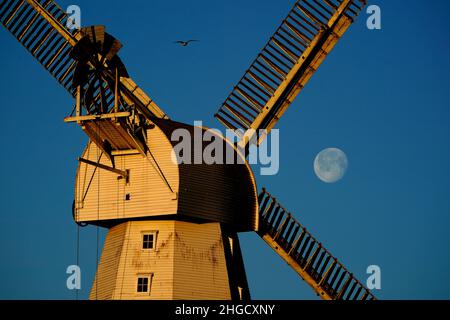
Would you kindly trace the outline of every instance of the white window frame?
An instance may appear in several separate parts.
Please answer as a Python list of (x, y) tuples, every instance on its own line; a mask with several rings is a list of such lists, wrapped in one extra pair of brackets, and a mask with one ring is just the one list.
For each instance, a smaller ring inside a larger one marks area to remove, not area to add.
[[(154, 251), (156, 248), (158, 231), (154, 230), (150, 231), (142, 231), (141, 234), (141, 250), (146, 251)], [(146, 235), (153, 235), (153, 246), (150, 248), (144, 248), (144, 236)]]
[[(151, 291), (153, 276), (155, 274), (151, 273), (138, 273), (136, 277), (135, 288), (136, 291), (135, 291), (137, 295), (150, 295), (151, 293)], [(139, 279), (142, 278), (148, 278), (147, 291), (139, 292), (138, 289)]]

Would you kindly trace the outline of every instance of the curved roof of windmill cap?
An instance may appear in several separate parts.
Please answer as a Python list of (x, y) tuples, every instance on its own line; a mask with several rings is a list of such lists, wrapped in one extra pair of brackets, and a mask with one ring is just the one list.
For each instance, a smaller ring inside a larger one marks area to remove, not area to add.
[[(178, 174), (179, 178), (178, 191), (178, 203), (177, 214), (202, 220), (220, 222), (234, 227), (235, 231), (255, 231), (258, 227), (258, 201), (256, 183), (253, 173), (249, 165), (237, 150), (234, 145), (227, 141), (219, 132), (209, 130), (204, 127), (197, 127), (170, 120), (157, 119), (152, 121), (165, 135), (171, 144), (178, 163)], [(207, 164), (201, 156), (206, 151), (209, 155), (212, 147), (211, 139), (218, 144), (223, 145), (223, 149), (212, 154), (218, 163)], [(190, 156), (179, 152), (182, 139), (171, 138), (181, 134), (191, 138), (188, 144), (186, 140), (184, 146), (190, 145)], [(198, 143), (194, 142), (195, 136), (202, 136), (208, 130), (209, 141), (204, 142), (195, 150)], [(234, 161), (227, 161), (227, 156)]]
[[(125, 147), (112, 153), (115, 169), (130, 174), (126, 180), (113, 170), (97, 170), (97, 162), (106, 168), (111, 167), (111, 160), (102, 153), (95, 143), (89, 143), (82, 156), (83, 160), (78, 165), (75, 187), (74, 217), (76, 221), (109, 227), (125, 220), (146, 219), (178, 219), (196, 222), (221, 222), (236, 231), (253, 231), (258, 229), (258, 204), (256, 184), (250, 167), (232, 144), (225, 140), (220, 133), (208, 131), (214, 141), (223, 146), (222, 158), (217, 157), (218, 163), (210, 164), (203, 162), (202, 154), (210, 150), (210, 142), (202, 143), (202, 137), (207, 129), (168, 120), (153, 119), (154, 125), (146, 130), (146, 141), (148, 148), (146, 157)], [(195, 135), (201, 136), (198, 151), (200, 163), (195, 162)], [(105, 139), (113, 139), (116, 145), (120, 142), (121, 136), (110, 134)], [(102, 122), (104, 130), (112, 131), (110, 122)], [(227, 153), (233, 159), (241, 161), (227, 164), (226, 159)], [(180, 154), (180, 144), (185, 140), (184, 146), (190, 146)], [(179, 134), (187, 136), (180, 139), (171, 139)], [(181, 157), (175, 155), (182, 156), (185, 162), (180, 164)], [(95, 132), (101, 129), (94, 127)]]

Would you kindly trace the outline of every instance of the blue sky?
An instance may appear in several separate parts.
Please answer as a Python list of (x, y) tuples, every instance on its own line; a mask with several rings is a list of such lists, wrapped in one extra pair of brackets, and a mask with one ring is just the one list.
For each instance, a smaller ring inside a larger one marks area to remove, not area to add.
[[(450, 269), (450, 165), (450, 29), (447, 22), (450, 3), (446, 0), (381, 0), (368, 2), (382, 8), (382, 31), (369, 31), (365, 26), (365, 14), (352, 26), (277, 125), (280, 130), (280, 172), (274, 176), (257, 176), (258, 188), (265, 186), (336, 256), (363, 281), (367, 265), (380, 265), (382, 273), (382, 289), (374, 294), (383, 299), (449, 299)], [(76, 227), (72, 220), (71, 209), (76, 161), (88, 140), (78, 127), (62, 123), (63, 118), (70, 113), (73, 102), (67, 94), (15, 40), (5, 29), (0, 31), (0, 95), (2, 103), (1, 151), (0, 164), (2, 171), (0, 206), (0, 298), (72, 299), (75, 295), (65, 288), (65, 267), (75, 263)], [(295, 0), (165, 1), (108, 1), (61, 1), (62, 8), (74, 3), (82, 7), (82, 25), (102, 24), (125, 45), (120, 54), (134, 80), (175, 120), (190, 123), (200, 119), (208, 126), (221, 128), (212, 116), (291, 7)], [(240, 236), (252, 296), (256, 299), (316, 299), (311, 289), (253, 233)], [(342, 180), (334, 184), (324, 184), (313, 173), (313, 159), (325, 147), (336, 147), (345, 151), (349, 161), (348, 171)], [(87, 298), (96, 264), (96, 228), (90, 227), (81, 230), (82, 298)], [(195, 38), (201, 41), (187, 48), (175, 46), (173, 40)]]

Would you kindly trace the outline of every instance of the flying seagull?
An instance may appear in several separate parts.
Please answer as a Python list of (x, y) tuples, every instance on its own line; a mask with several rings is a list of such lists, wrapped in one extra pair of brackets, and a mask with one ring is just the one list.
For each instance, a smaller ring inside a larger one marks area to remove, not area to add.
[(179, 44), (184, 47), (185, 47), (189, 45), (189, 43), (193, 42), (197, 42), (200, 40), (189, 40), (185, 41), (180, 40), (173, 42)]

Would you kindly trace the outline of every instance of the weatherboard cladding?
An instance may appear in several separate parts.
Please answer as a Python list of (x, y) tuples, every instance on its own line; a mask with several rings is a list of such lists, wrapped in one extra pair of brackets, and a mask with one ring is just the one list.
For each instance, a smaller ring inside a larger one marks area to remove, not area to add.
[[(118, 174), (100, 169), (95, 170), (94, 166), (80, 163), (77, 174), (76, 200), (78, 217), (81, 221), (107, 220), (142, 217), (172, 214), (176, 214), (177, 210), (176, 194), (170, 190), (155, 168), (155, 163), (137, 153), (135, 154), (118, 156), (114, 157), (116, 168), (122, 170), (129, 170), (130, 175), (129, 184), (124, 178), (120, 179)], [(160, 130), (155, 129), (149, 131), (149, 147), (165, 177), (174, 191), (178, 190), (178, 170), (176, 164), (170, 159), (171, 146)], [(96, 162), (100, 152), (95, 144), (91, 143), (85, 151), (82, 157), (92, 161)], [(111, 166), (110, 161), (104, 155), (99, 163)], [(85, 201), (81, 201), (84, 193), (86, 193)], [(128, 193), (131, 200), (125, 200)]]
[[(222, 300), (230, 299), (230, 289), (221, 232), (219, 223), (210, 223), (200, 224), (176, 221), (132, 221), (120, 224), (110, 229), (106, 238), (103, 252), (100, 261), (98, 274), (90, 294), (90, 299), (218, 299)], [(142, 250), (142, 235), (146, 232), (154, 232), (158, 231), (154, 250)], [(149, 293), (137, 293), (137, 279), (139, 275), (151, 277)]]
[(174, 273), (173, 299), (211, 299), (226, 300), (231, 298), (227, 268), (224, 251), (223, 240), (221, 230), (219, 223), (196, 224), (183, 222), (175, 222)]
[[(98, 273), (93, 283), (93, 287), (90, 294), (89, 298), (92, 299), (106, 300), (113, 299), (114, 295), (114, 289), (116, 286), (121, 255), (123, 250), (124, 239), (127, 231), (127, 224), (120, 224), (109, 230), (107, 235), (102, 253), (100, 262), (98, 266)], [(98, 292), (97, 289), (97, 282), (98, 284)]]
[[(80, 162), (77, 173), (75, 191), (75, 220), (95, 223), (100, 220), (99, 225), (104, 220), (112, 221), (133, 218), (155, 217), (165, 215), (180, 215), (208, 221), (216, 221), (235, 226), (236, 231), (245, 231), (256, 230), (258, 225), (258, 207), (255, 181), (251, 170), (247, 164), (177, 164), (173, 162), (173, 147), (176, 143), (169, 140), (174, 129), (181, 128), (188, 130), (193, 138), (194, 127), (167, 120), (156, 120), (156, 127), (147, 130), (148, 146), (151, 153), (144, 157), (140, 154), (114, 155), (115, 168), (125, 171), (129, 170), (130, 177), (128, 183), (116, 173), (108, 171)], [(90, 143), (83, 154), (83, 158), (96, 162), (101, 153), (94, 143)], [(105, 156), (101, 156), (100, 163), (111, 167), (110, 160)], [(158, 165), (168, 183), (167, 185), (158, 170)], [(225, 143), (226, 147), (235, 149), (232, 145)], [(152, 161), (151, 155), (155, 158), (156, 163)]]
[[(190, 164), (179, 164), (179, 174), (180, 178), (178, 212), (182, 214), (212, 220), (219, 221), (234, 225), (238, 231), (256, 230), (258, 225), (258, 207), (256, 186), (253, 174), (248, 164), (218, 164), (211, 165), (194, 163), (194, 154), (192, 151)], [(161, 128), (169, 139), (175, 129), (186, 129), (193, 138), (195, 134), (193, 126), (188, 125), (168, 120), (158, 120), (154, 122)], [(225, 149), (223, 153), (224, 157), (229, 151), (239, 157), (232, 145), (224, 141)], [(209, 142), (204, 142), (202, 150), (207, 146)], [(190, 150), (194, 150), (194, 145), (192, 141)], [(215, 136), (222, 140), (223, 136)], [(177, 142), (171, 142), (174, 147)], [(202, 133), (207, 129), (202, 128)], [(221, 161), (225, 163), (225, 158)]]

